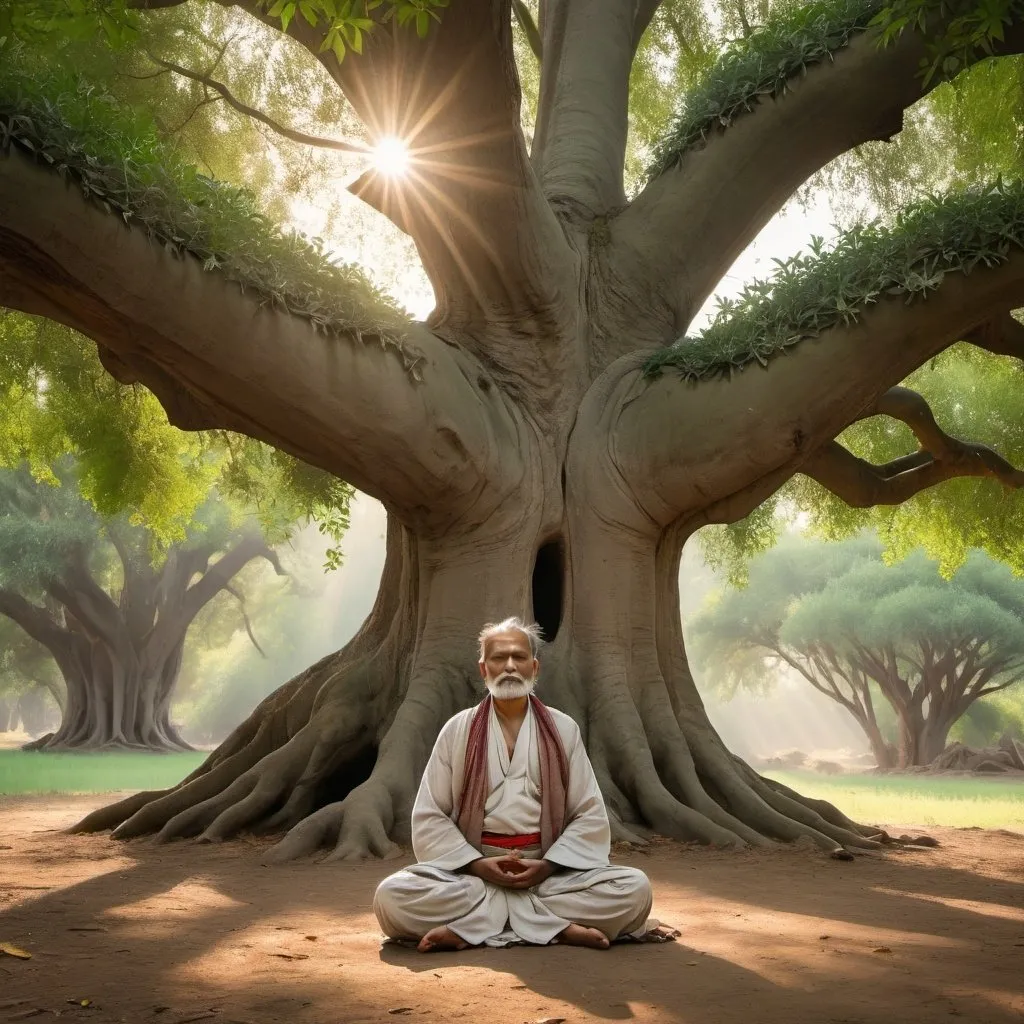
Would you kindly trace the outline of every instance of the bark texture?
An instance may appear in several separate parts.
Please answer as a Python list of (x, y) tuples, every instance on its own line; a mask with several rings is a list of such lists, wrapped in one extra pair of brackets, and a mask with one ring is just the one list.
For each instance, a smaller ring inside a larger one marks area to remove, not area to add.
[[(340, 66), (322, 46), (324, 29), (294, 18), (287, 32), (321, 62), (374, 133), (405, 133), (415, 160), (405, 180), (362, 177), (353, 190), (413, 236), (438, 299), (429, 322), (410, 326), (407, 342), (420, 358), (417, 382), (394, 353), (356, 336), (315, 334), (300, 319), (269, 309), (190, 258), (174, 259), (14, 148), (0, 162), (0, 302), (70, 324), (95, 339), (112, 374), (149, 385), (182, 427), (221, 426), (250, 433), (335, 473), (382, 500), (389, 514), (386, 568), (374, 611), (352, 642), (286, 684), (255, 710), (193, 775), (171, 790), (140, 794), (89, 816), (78, 829), (218, 841), (247, 829), (285, 832), (271, 858), (284, 860), (327, 847), (335, 858), (388, 856), (408, 837), (409, 809), (440, 724), (480, 696), (473, 639), (483, 622), (518, 613), (537, 618), (547, 638), (539, 694), (579, 722), (609, 807), (616, 839), (640, 841), (651, 832), (728, 847), (807, 838), (841, 858), (883, 839), (833, 808), (764, 779), (728, 752), (708, 720), (683, 652), (678, 573), (682, 544), (702, 525), (740, 520), (917, 366), (1024, 298), (1024, 256), (948, 278), (922, 303), (886, 296), (861, 318), (734, 377), (687, 385), (670, 373), (651, 380), (642, 369), (650, 350), (673, 342), (733, 258), (802, 181), (844, 148), (898, 129), (901, 110), (920, 95), (917, 42), (877, 51), (871, 39), (813, 67), (779, 99), (767, 98), (627, 204), (622, 181), (629, 71), (636, 41), (654, 5), (550, 0), (541, 5), (541, 107), (532, 155), (522, 136), (507, 0), (452, 3), (426, 43), (388, 27)], [(273, 24), (254, 2), (239, 5)]]
[(112, 597), (95, 581), (82, 552), (72, 553), (65, 574), (46, 585), (46, 602), (38, 606), (16, 592), (0, 589), (0, 611), (50, 651), (62, 674), (65, 690), (60, 728), (30, 743), (29, 750), (102, 749), (190, 750), (170, 720), (171, 699), (179, 675), (187, 630), (198, 613), (246, 564), (257, 557), (269, 558), (280, 570), (276, 557), (258, 535), (246, 535), (211, 564), (217, 547), (172, 548), (162, 566), (153, 568), (142, 545), (137, 548), (114, 526), (110, 531), (124, 568), (121, 592)]

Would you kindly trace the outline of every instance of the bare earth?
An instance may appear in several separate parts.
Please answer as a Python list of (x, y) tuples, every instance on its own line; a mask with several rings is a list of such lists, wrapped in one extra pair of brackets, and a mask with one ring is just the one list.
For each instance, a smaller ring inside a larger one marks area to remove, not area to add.
[(370, 905), (377, 880), (404, 862), (260, 867), (261, 840), (220, 845), (115, 843), (104, 836), (68, 837), (55, 832), (111, 798), (0, 798), (0, 941), (29, 951), (30, 961), (0, 954), (0, 1021), (49, 1019), (168, 1024), (207, 1020), (216, 1024), (352, 1024), (398, 1020), (506, 1024), (564, 1019), (566, 1023), (612, 1020), (714, 1024), (925, 1024), (957, 1017), (980, 1024), (1024, 1021), (1024, 835), (933, 828), (942, 847), (840, 863), (807, 849), (725, 854), (663, 841), (647, 854), (620, 851), (615, 859), (646, 869), (655, 886), (655, 915), (683, 929), (679, 943), (616, 947), (606, 952), (558, 947), (423, 954), (383, 945)]

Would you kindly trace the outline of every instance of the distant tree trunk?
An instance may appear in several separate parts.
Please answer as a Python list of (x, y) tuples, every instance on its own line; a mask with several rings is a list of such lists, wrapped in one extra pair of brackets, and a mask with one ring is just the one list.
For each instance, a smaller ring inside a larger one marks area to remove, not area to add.
[(869, 742), (872, 753), (875, 758), (878, 770), (887, 772), (896, 767), (898, 762), (898, 753), (894, 745), (887, 740), (875, 721), (865, 721), (861, 723)]
[(0, 733), (9, 732), (12, 724), (11, 720), (13, 709), (13, 704), (8, 698), (0, 697)]
[[(928, 766), (946, 749), (950, 730), (977, 697), (991, 691), (983, 688), (999, 670), (998, 662), (981, 661), (972, 655), (961, 659), (951, 647), (938, 658), (924, 658), (920, 677), (914, 686), (904, 684), (901, 692), (888, 693), (883, 689), (897, 715), (899, 731), (899, 768)], [(994, 687), (1000, 689), (1009, 684), (1005, 682)]]

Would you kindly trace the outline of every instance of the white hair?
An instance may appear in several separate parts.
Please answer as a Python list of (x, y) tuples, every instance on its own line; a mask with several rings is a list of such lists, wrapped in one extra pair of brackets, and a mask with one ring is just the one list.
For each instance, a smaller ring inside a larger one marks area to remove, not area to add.
[(478, 636), (480, 661), (484, 661), (486, 642), (495, 636), (513, 631), (517, 631), (525, 635), (530, 647), (531, 656), (536, 658), (543, 641), (541, 627), (536, 623), (527, 623), (517, 616), (513, 616), (496, 623), (486, 623)]

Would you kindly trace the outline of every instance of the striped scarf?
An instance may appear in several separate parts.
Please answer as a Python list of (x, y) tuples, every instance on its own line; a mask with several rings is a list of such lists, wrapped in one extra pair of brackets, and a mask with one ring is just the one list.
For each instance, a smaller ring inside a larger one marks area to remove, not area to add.
[[(569, 781), (568, 760), (553, 718), (547, 707), (534, 695), (530, 695), (530, 705), (533, 711), (539, 743), (541, 807), (541, 850), (543, 855), (560, 836), (565, 826), (567, 794)], [(471, 723), (467, 745), (463, 783), (456, 823), (470, 845), (480, 849), (486, 801), (489, 790), (488, 757), (489, 728), (492, 698), (489, 693), (478, 707)]]

